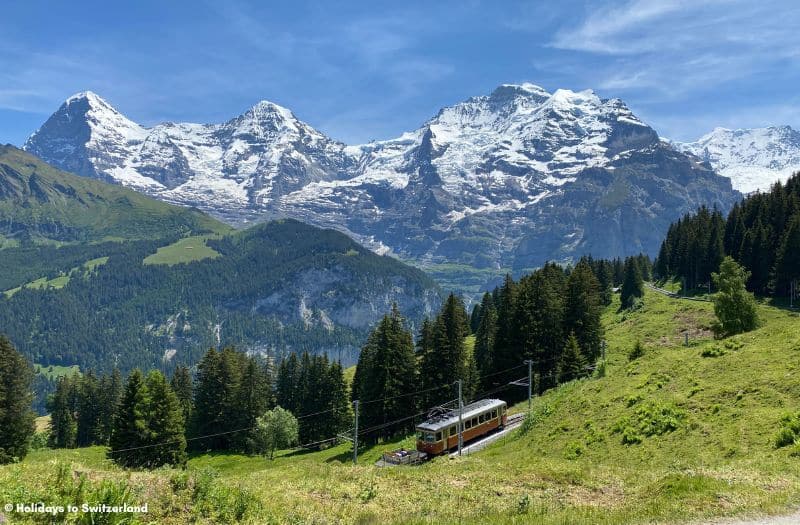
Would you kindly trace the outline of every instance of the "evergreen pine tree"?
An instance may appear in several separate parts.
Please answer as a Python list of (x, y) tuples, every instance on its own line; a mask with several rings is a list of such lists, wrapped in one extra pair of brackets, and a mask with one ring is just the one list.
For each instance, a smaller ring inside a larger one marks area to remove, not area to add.
[(514, 371), (506, 371), (521, 364), (519, 359), (520, 353), (515, 346), (515, 340), (514, 313), (516, 305), (517, 285), (513, 280), (510, 275), (506, 275), (504, 283), (498, 290), (498, 300), (496, 304), (497, 316), (497, 327), (491, 359), (491, 377), (494, 384), (505, 384), (516, 379)]
[(150, 444), (148, 423), (147, 419), (148, 415), (149, 398), (142, 373), (137, 368), (129, 376), (120, 401), (115, 412), (108, 455), (114, 462), (127, 467), (137, 467), (145, 465), (148, 458), (137, 447)]
[(531, 293), (533, 299), (529, 307), (534, 313), (533, 321), (528, 328), (528, 336), (532, 341), (533, 353), (525, 357), (533, 360), (536, 373), (541, 377), (538, 387), (540, 391), (555, 384), (556, 376), (560, 359), (563, 349), (565, 314), (564, 307), (565, 283), (562, 270), (554, 265), (546, 265), (543, 269), (534, 273), (530, 281)]
[(102, 401), (99, 382), (93, 372), (90, 370), (79, 379), (78, 384), (77, 428), (76, 439), (76, 443), (78, 447), (82, 447), (102, 443), (102, 437), (103, 433), (101, 415), (101, 403)]
[[(471, 370), (473, 365), (470, 361), (475, 357), (466, 350), (465, 339), (468, 334), (468, 322), (463, 303), (459, 297), (451, 293), (445, 302), (434, 324), (433, 331), (433, 351), (437, 355), (441, 368), (440, 380), (439, 385), (453, 384), (458, 380), (462, 380), (462, 394), (468, 399), (476, 390), (478, 386), (471, 383)], [(437, 392), (443, 400), (450, 398), (451, 393), (443, 389)]]
[[(265, 366), (261, 365), (255, 357), (248, 357), (241, 378), (236, 396), (236, 411), (238, 415), (235, 429), (255, 428), (257, 418), (264, 414), (272, 406), (271, 393), (271, 387)], [(237, 449), (250, 453), (254, 451), (251, 435), (245, 431), (234, 435), (234, 442)]]
[(780, 295), (787, 293), (790, 288), (790, 283), (795, 282), (795, 288), (800, 288), (800, 248), (800, 211), (789, 222), (788, 226), (781, 242), (777, 253), (775, 274), (776, 286), (777, 290)]
[(27, 454), (34, 431), (34, 421), (35, 415), (31, 409), (32, 399), (31, 385), (33, 378), (33, 371), (31, 366), (23, 356), (16, 350), (5, 336), (0, 335), (0, 464), (23, 459)]
[(579, 346), (589, 362), (593, 362), (599, 355), (603, 332), (600, 318), (601, 312), (599, 292), (599, 285), (590, 268), (583, 263), (579, 263), (572, 271), (567, 281), (565, 307), (565, 327), (575, 333)]
[[(474, 359), (476, 364), (477, 373), (481, 377), (488, 375), (492, 369), (492, 356), (494, 349), (494, 342), (497, 329), (497, 313), (491, 296), (488, 292), (484, 294), (481, 304), (481, 309), (482, 313), (479, 325), (475, 333)], [(482, 383), (481, 387), (487, 390), (486, 383)]]
[(643, 280), (640, 271), (640, 265), (636, 263), (635, 258), (627, 258), (625, 264), (625, 277), (620, 291), (621, 301), (621, 308), (626, 309), (630, 308), (635, 304), (636, 300), (644, 296)]
[(186, 462), (186, 444), (184, 419), (181, 405), (176, 395), (169, 386), (163, 374), (156, 370), (152, 370), (148, 375), (145, 382), (146, 395), (145, 419), (147, 428), (147, 441), (142, 444), (151, 445), (138, 451), (140, 464), (152, 468), (164, 465), (183, 466)]
[(47, 408), (51, 415), (50, 426), (49, 446), (53, 448), (72, 448), (76, 446), (77, 423), (76, 417), (77, 413), (76, 379), (71, 376), (62, 376), (57, 379), (55, 391), (50, 397), (47, 404)]
[(482, 312), (482, 303), (476, 303), (473, 307), (470, 318), (470, 332), (474, 335), (477, 331), (478, 327), (480, 323)]
[(360, 409), (360, 425), (365, 428), (378, 425), (387, 425), (370, 434), (367, 439), (374, 441), (381, 437), (388, 437), (410, 429), (414, 422), (409, 420), (393, 424), (387, 423), (405, 417), (415, 409), (412, 398), (406, 395), (415, 390), (415, 375), (416, 359), (412, 335), (404, 326), (404, 321), (395, 305), (391, 314), (385, 316), (370, 335), (360, 357), (357, 370), (358, 383), (354, 382), (353, 391), (363, 403)]
[(578, 340), (574, 333), (570, 333), (563, 351), (559, 365), (559, 382), (566, 382), (576, 379), (585, 375), (586, 371), (586, 361), (580, 348)]
[(189, 422), (193, 409), (193, 384), (191, 374), (189, 368), (184, 365), (178, 365), (174, 371), (170, 383), (171, 388), (177, 397), (181, 407), (185, 422)]
[[(224, 384), (221, 369), (221, 354), (212, 347), (204, 356), (198, 365), (198, 372), (194, 403), (195, 407), (192, 416), (190, 427), (190, 437), (197, 437), (222, 432), (225, 427), (226, 407), (223, 401), (225, 393), (229, 387)], [(212, 438), (193, 440), (193, 446), (200, 450), (208, 449), (213, 450), (221, 450), (226, 442), (220, 439)]]
[(110, 438), (115, 410), (121, 396), (123, 387), (121, 376), (119, 369), (115, 368), (110, 375), (103, 375), (100, 382), (100, 443), (104, 444), (108, 444)]

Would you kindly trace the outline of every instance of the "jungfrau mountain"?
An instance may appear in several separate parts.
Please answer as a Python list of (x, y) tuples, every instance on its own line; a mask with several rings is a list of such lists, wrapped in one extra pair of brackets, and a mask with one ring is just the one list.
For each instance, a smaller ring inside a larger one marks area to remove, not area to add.
[(24, 149), (63, 169), (129, 186), (168, 202), (197, 207), (235, 225), (284, 216), (344, 231), (379, 252), (387, 252), (424, 264), (453, 262), (488, 268), (531, 268), (549, 259), (570, 260), (586, 252), (602, 257), (655, 251), (671, 221), (703, 204), (727, 210), (741, 195), (699, 158), (680, 152), (634, 115), (620, 99), (602, 99), (591, 91), (558, 90), (552, 93), (532, 84), (502, 85), (487, 96), (474, 97), (444, 109), (418, 129), (394, 139), (352, 147), (339, 143), (297, 119), (290, 110), (264, 101), (224, 124), (161, 124), (148, 129), (132, 122), (93, 92), (71, 96), (26, 143)]
[(745, 193), (757, 191), (768, 191), (771, 185), (778, 181), (784, 182), (791, 174), (800, 171), (800, 133), (789, 126), (775, 126), (763, 128), (741, 129), (733, 130), (719, 127), (694, 142), (685, 143), (679, 142), (673, 143), (679, 150), (696, 155), (707, 162), (721, 174), (731, 179), (735, 189)]

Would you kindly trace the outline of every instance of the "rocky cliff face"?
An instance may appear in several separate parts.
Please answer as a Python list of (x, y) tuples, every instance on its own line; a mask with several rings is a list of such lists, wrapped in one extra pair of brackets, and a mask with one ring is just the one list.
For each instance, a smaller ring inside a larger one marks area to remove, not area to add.
[(731, 130), (719, 127), (694, 142), (688, 143), (675, 142), (674, 146), (681, 151), (695, 155), (707, 162), (722, 175), (730, 178), (735, 189), (747, 193), (758, 191), (767, 191), (775, 181), (785, 181), (791, 174), (800, 171), (800, 133), (789, 126), (777, 126), (773, 127)]
[(616, 256), (642, 251), (654, 253), (670, 221), (704, 203), (726, 209), (740, 196), (726, 178), (720, 177), (698, 159), (679, 152), (635, 116), (620, 99), (601, 99), (591, 91), (558, 90), (552, 94), (533, 84), (503, 85), (487, 96), (475, 97), (444, 109), (418, 129), (396, 139), (346, 147), (297, 119), (288, 109), (263, 101), (238, 117), (221, 125), (165, 124), (146, 129), (130, 121), (97, 96), (88, 92), (71, 97), (26, 143), (25, 148), (61, 168), (127, 185), (169, 202), (198, 207), (234, 224), (277, 217), (290, 217), (344, 231), (380, 253), (389, 252), (421, 263), (454, 262), (489, 268), (529, 268), (550, 259), (569, 260), (589, 251), (596, 256)]

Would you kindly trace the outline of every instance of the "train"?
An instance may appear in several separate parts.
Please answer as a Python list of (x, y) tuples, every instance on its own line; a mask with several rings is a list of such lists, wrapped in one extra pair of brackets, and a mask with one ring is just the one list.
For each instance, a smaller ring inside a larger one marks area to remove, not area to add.
[[(459, 417), (458, 410), (449, 410), (430, 418), (416, 427), (417, 435), (417, 450), (432, 456), (443, 454), (458, 446), (458, 427)], [(463, 432), (463, 443), (489, 433), (495, 430), (504, 428), (507, 422), (507, 403), (499, 399), (482, 399), (465, 406), (462, 410)]]

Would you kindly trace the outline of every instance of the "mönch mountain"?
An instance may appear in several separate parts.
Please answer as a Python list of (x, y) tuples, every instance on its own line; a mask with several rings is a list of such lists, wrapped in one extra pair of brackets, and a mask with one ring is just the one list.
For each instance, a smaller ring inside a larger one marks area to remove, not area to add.
[(487, 96), (474, 97), (444, 109), (418, 129), (394, 139), (355, 146), (341, 144), (299, 120), (289, 109), (264, 101), (224, 124), (165, 123), (147, 129), (128, 119), (100, 97), (88, 91), (69, 98), (23, 146), (28, 151), (65, 170), (131, 187), (170, 203), (196, 207), (234, 225), (286, 216), (344, 232), (380, 253), (390, 253), (418, 264), (461, 263), (480, 268), (523, 269), (540, 265), (547, 260), (568, 261), (586, 252), (603, 258), (645, 251), (654, 254), (670, 222), (703, 204), (726, 210), (742, 196), (700, 159), (680, 152), (634, 115), (620, 99), (602, 99), (591, 91), (558, 90), (552, 93), (532, 84), (502, 85)]

